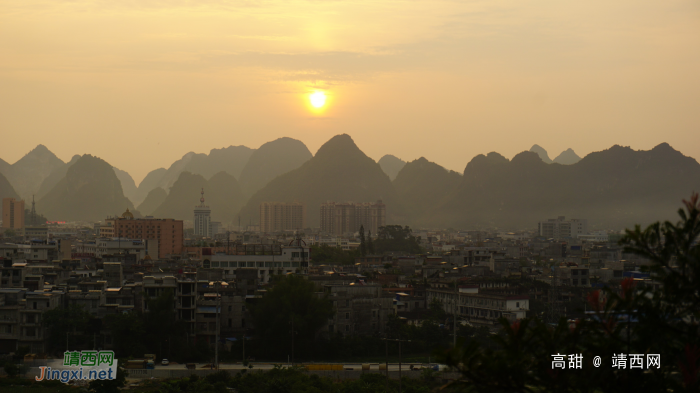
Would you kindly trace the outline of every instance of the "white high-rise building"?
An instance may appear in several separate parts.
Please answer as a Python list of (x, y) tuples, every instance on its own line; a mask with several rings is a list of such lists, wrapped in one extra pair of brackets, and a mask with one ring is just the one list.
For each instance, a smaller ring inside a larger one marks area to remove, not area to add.
[(539, 235), (547, 238), (560, 239), (572, 238), (574, 239), (581, 235), (588, 234), (588, 224), (586, 219), (572, 219), (566, 220), (564, 216), (561, 216), (556, 219), (551, 219), (544, 221), (538, 223), (538, 229)]
[(202, 187), (200, 202), (200, 205), (195, 207), (194, 214), (194, 234), (198, 236), (208, 237), (212, 237), (213, 233), (212, 231), (211, 216), (211, 209), (205, 204), (204, 191)]

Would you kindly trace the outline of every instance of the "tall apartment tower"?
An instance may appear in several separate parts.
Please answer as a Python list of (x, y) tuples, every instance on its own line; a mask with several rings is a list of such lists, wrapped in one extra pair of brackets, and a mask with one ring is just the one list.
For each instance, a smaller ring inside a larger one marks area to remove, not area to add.
[(331, 202), (321, 204), (321, 230), (330, 233), (337, 235), (341, 235), (345, 233), (353, 233), (358, 231), (362, 225), (366, 233), (370, 230), (373, 234), (377, 234), (378, 228), (386, 225), (386, 206), (380, 199), (375, 203), (363, 203), (345, 202), (341, 203)]
[(194, 234), (198, 236), (208, 237), (212, 237), (211, 216), (211, 210), (205, 203), (204, 193), (204, 189), (202, 188), (200, 201), (200, 205), (195, 207), (194, 214)]
[(306, 227), (306, 208), (304, 204), (297, 202), (292, 203), (274, 202), (264, 202), (260, 204), (260, 231), (264, 233), (268, 233), (280, 231), (301, 229)]
[(13, 198), (3, 198), (2, 205), (2, 214), (3, 222), (2, 227), (5, 229), (19, 229), (25, 227), (24, 218), (24, 201), (22, 200), (18, 201)]
[(539, 236), (556, 239), (577, 238), (579, 235), (588, 234), (588, 224), (586, 219), (572, 219), (566, 220), (564, 215), (557, 218), (539, 222), (538, 227)]

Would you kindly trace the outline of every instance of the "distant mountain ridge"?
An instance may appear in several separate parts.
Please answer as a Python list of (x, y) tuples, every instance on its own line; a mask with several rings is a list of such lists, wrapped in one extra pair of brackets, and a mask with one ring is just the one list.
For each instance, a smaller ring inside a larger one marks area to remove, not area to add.
[(42, 199), (37, 202), (37, 211), (51, 220), (80, 221), (98, 221), (103, 220), (108, 216), (120, 214), (128, 208), (133, 210), (135, 206), (124, 196), (121, 184), (112, 166), (100, 158), (86, 154), (80, 157), (73, 165), (69, 167), (64, 178), (57, 183)]
[[(237, 179), (241, 176), (241, 172), (255, 150), (242, 145), (240, 146), (230, 146), (226, 148), (218, 149), (212, 149), (209, 154), (198, 153), (190, 152), (184, 155), (181, 159), (174, 162), (162, 175), (158, 181), (154, 184), (153, 188), (160, 187), (167, 191), (171, 188), (178, 179), (181, 173), (186, 171), (195, 174), (201, 175), (206, 179), (221, 171), (225, 171), (233, 176)], [(143, 193), (147, 194), (151, 189), (144, 188), (139, 190)]]
[(573, 165), (546, 165), (535, 152), (522, 152), (510, 160), (496, 153), (475, 156), (465, 169), (462, 184), (447, 199), (431, 209), (417, 221), (423, 225), (439, 225), (465, 228), (488, 227), (534, 227), (538, 221), (562, 215), (588, 219), (592, 227), (615, 228), (628, 227), (637, 223), (647, 223), (665, 218), (669, 210), (675, 209), (681, 199), (689, 197), (691, 191), (700, 189), (700, 164), (663, 143), (648, 151), (634, 151), (628, 147), (614, 146), (604, 151), (592, 153)]
[(573, 149), (569, 148), (558, 155), (554, 160), (550, 159), (547, 150), (536, 144), (531, 147), (530, 151), (538, 154), (542, 161), (548, 164), (555, 163), (563, 165), (570, 165), (576, 163), (582, 159), (575, 153)]
[(290, 138), (280, 138), (273, 141), (265, 143), (253, 152), (242, 171), (239, 179), (244, 192), (248, 195), (252, 195), (267, 184), (274, 178), (297, 168), (313, 157), (311, 153), (303, 142)]
[[(160, 168), (149, 173), (137, 187), (130, 175), (93, 156), (75, 156), (65, 164), (41, 144), (12, 166), (0, 159), (0, 195), (32, 200), (17, 191), (11, 177), (26, 172), (25, 187), (36, 187), (37, 211), (52, 220), (100, 221), (108, 215), (120, 214), (128, 207), (133, 210), (133, 197), (144, 214), (190, 220), (202, 186), (214, 220), (227, 224), (239, 220), (245, 223), (259, 221), (259, 203), (269, 201), (299, 201), (307, 204), (307, 222), (314, 227), (319, 226), (320, 204), (327, 201), (371, 202), (382, 199), (387, 206), (387, 223), (435, 228), (533, 228), (541, 220), (558, 216), (588, 218), (591, 228), (622, 228), (667, 218), (667, 212), (693, 191), (700, 191), (700, 163), (663, 143), (646, 152), (616, 145), (606, 150), (591, 153), (581, 159), (572, 149), (567, 149), (548, 164), (541, 158), (550, 156), (538, 145), (509, 159), (495, 152), (473, 156), (461, 175), (422, 158), (406, 163), (390, 155), (382, 156), (383, 166), (366, 156), (347, 134), (332, 137), (313, 156), (302, 142), (289, 138), (281, 138), (254, 149), (240, 146), (214, 150), (209, 155), (189, 153), (166, 169)], [(401, 167), (392, 181), (386, 163), (393, 163)], [(177, 177), (168, 189), (159, 186), (176, 173)], [(212, 175), (196, 174), (183, 169), (194, 168)], [(234, 176), (238, 164), (240, 181)], [(243, 164), (246, 152), (251, 153)]]
[(44, 145), (40, 144), (33, 149), (12, 165), (8, 165), (4, 160), (0, 165), (0, 169), (7, 179), (12, 185), (21, 198), (30, 200), (32, 195), (36, 194), (39, 190), (43, 181), (54, 171), (65, 164), (61, 160)]
[[(157, 218), (172, 218), (192, 221), (194, 217), (194, 207), (200, 204), (200, 191), (204, 189), (205, 204), (211, 208), (211, 216), (213, 221), (229, 222), (233, 221), (244, 202), (240, 185), (233, 176), (223, 171), (216, 174), (208, 180), (201, 175), (185, 171), (181, 173), (179, 177), (165, 198), (151, 214)], [(152, 195), (153, 192), (148, 195), (152, 199), (156, 199), (159, 195)]]
[(365, 155), (355, 144), (350, 135), (342, 134), (333, 137), (320, 148), (315, 156), (296, 169), (277, 177), (252, 196), (240, 213), (243, 222), (259, 222), (259, 203), (268, 201), (291, 202), (299, 201), (306, 205), (307, 221), (310, 226), (316, 227), (320, 225), (320, 206), (322, 202), (333, 201), (374, 202), (382, 198), (387, 207), (387, 222), (404, 222), (403, 213), (389, 178), (375, 161)]
[(388, 154), (382, 157), (378, 162), (383, 171), (387, 174), (392, 181), (396, 178), (399, 172), (403, 169), (406, 164), (406, 162), (392, 155)]

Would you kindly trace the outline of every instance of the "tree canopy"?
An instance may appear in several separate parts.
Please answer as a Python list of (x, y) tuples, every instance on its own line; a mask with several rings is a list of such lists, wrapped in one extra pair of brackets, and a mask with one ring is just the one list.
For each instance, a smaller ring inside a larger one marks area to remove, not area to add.
[[(473, 392), (533, 392), (537, 391), (582, 392), (655, 391), (697, 392), (700, 387), (700, 336), (697, 322), (700, 318), (700, 244), (700, 202), (695, 193), (679, 212), (680, 220), (676, 223), (655, 223), (644, 229), (639, 226), (627, 231), (620, 242), (626, 252), (645, 257), (651, 262), (644, 270), (650, 272), (652, 280), (661, 285), (638, 285), (633, 278), (623, 279), (620, 288), (591, 291), (588, 301), (593, 312), (589, 317), (572, 323), (563, 319), (553, 326), (539, 319), (525, 319), (511, 324), (502, 318), (503, 334), (493, 336), (494, 346), (488, 348), (473, 341), (442, 352), (443, 360), (461, 372), (463, 378), (455, 384)], [(632, 368), (627, 357), (632, 354), (642, 355), (643, 368)], [(564, 354), (566, 368), (555, 368), (552, 361), (555, 354)], [(571, 369), (569, 355), (582, 355), (581, 369)], [(647, 355), (660, 354), (660, 365), (650, 367)], [(625, 356), (625, 367), (614, 367), (614, 356)], [(600, 367), (596, 367), (593, 360), (596, 355), (602, 357)]]
[(331, 301), (324, 295), (319, 294), (316, 285), (303, 277), (295, 275), (287, 275), (276, 283), (251, 309), (255, 324), (256, 336), (261, 339), (263, 353), (273, 356), (285, 357), (291, 353), (291, 347), (292, 333), (296, 344), (296, 354), (303, 354), (305, 346), (313, 345), (313, 341), (318, 331), (335, 312)]

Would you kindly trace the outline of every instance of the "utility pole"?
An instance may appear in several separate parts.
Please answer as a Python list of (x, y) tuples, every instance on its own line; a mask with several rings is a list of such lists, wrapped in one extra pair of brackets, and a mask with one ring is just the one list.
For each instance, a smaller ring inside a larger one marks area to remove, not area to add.
[(456, 326), (457, 314), (459, 299), (459, 295), (457, 285), (457, 281), (455, 281), (455, 298), (453, 310), (453, 348), (456, 348)]
[(215, 366), (218, 371), (218, 357), (219, 335), (219, 304), (220, 306), (219, 289), (220, 283), (216, 282), (218, 283), (215, 283), (217, 298), (216, 299), (216, 329), (215, 352)]
[[(402, 391), (401, 375), (402, 373), (402, 362), (401, 343), (404, 342), (411, 342), (411, 340), (393, 339), (392, 339), (385, 338), (381, 340), (385, 340), (386, 342), (390, 341), (394, 341), (399, 343), (399, 393), (403, 392)], [(388, 388), (388, 343), (387, 345), (387, 390)]]
[(389, 372), (388, 367), (388, 340), (385, 340), (386, 362), (386, 367), (385, 371), (386, 377), (386, 386), (385, 391), (388, 393)]
[(291, 364), (293, 368), (294, 362), (294, 338), (295, 334), (294, 327), (294, 316), (292, 313), (291, 323), (292, 329), (291, 352)]

